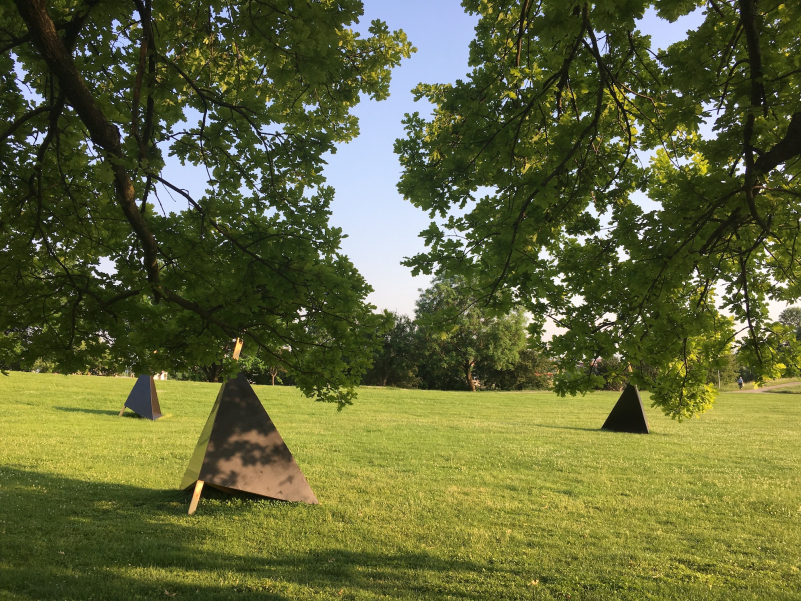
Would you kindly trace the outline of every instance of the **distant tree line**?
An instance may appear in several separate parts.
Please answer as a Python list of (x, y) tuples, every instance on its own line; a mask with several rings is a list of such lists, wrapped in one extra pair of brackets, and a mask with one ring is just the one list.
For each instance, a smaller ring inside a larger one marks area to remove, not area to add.
[[(370, 366), (362, 380), (362, 385), (388, 387), (448, 390), (535, 390), (551, 388), (556, 365), (543, 350), (527, 347), (526, 320), (524, 313), (496, 314), (471, 295), (468, 283), (464, 278), (441, 278), (435, 278), (429, 288), (421, 291), (414, 318), (386, 310), (381, 316), (382, 329), (381, 342), (373, 352)], [(770, 327), (774, 340), (770, 348), (784, 359), (776, 364), (782, 368), (774, 377), (800, 377), (801, 367), (793, 360), (801, 343), (801, 307), (788, 307)], [(261, 355), (260, 350), (246, 347), (240, 359), (241, 369), (254, 384), (295, 385), (294, 378), (286, 370), (278, 357)], [(590, 365), (579, 365), (578, 369), (594, 380), (593, 388), (603, 390), (622, 390), (629, 381), (629, 366), (617, 356), (596, 358)], [(719, 385), (731, 384), (741, 377), (747, 382), (758, 380), (757, 371), (747, 364), (739, 354), (730, 353), (721, 357), (714, 369), (708, 370), (706, 384)], [(173, 379), (214, 382), (220, 381), (223, 371), (221, 364), (214, 363), (168, 373)], [(98, 352), (94, 363), (81, 373), (95, 375), (118, 375), (128, 372), (128, 368), (108, 352)], [(21, 360), (0, 365), (2, 370), (56, 372), (57, 364), (38, 358), (33, 364), (27, 365)], [(24, 329), (0, 334), (0, 342), (22, 356), (27, 337)], [(646, 380), (655, 383), (659, 377), (658, 370), (647, 365), (638, 365), (639, 371), (647, 376)]]
[[(553, 365), (542, 353), (526, 347), (526, 319), (522, 312), (494, 315), (471, 296), (466, 282), (462, 278), (434, 279), (430, 288), (422, 291), (417, 303), (414, 318), (395, 312), (385, 311), (382, 315), (382, 330), (381, 343), (372, 354), (372, 366), (362, 379), (362, 385), (447, 390), (509, 390), (548, 389), (552, 383)], [(294, 385), (294, 379), (280, 367), (280, 363), (255, 353), (250, 355), (246, 347), (241, 359), (242, 368), (251, 381), (258, 384)], [(214, 364), (186, 372), (172, 374), (175, 378), (215, 382)]]
[(508, 390), (547, 389), (551, 383), (553, 365), (543, 354), (526, 347), (526, 320), (523, 312), (495, 315), (473, 296), (465, 278), (435, 278), (430, 287), (422, 292), (417, 302), (414, 319), (394, 312), (384, 312), (385, 328), (382, 344), (373, 355), (373, 364), (363, 379), (365, 385), (448, 390)]

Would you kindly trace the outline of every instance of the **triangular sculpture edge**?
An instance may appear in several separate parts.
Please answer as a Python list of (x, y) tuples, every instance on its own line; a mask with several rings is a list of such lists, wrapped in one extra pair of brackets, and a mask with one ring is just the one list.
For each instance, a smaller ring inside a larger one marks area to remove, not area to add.
[(220, 389), (217, 398), (204, 427), (197, 442), (180, 485), (180, 489), (185, 489), (193, 485), (198, 479), (206, 452), (211, 433), (225, 386), (224, 383)]
[(648, 434), (650, 430), (648, 422), (639, 392), (638, 387), (629, 383), (624, 390), (604, 423), (602, 429), (618, 432)]
[(226, 492), (239, 491), (279, 500), (317, 504), (317, 499), (294, 458), (244, 375), (240, 373), (237, 377), (227, 381), (222, 385), (216, 401), (196, 446), (180, 487), (185, 490), (200, 481)]
[(126, 407), (143, 417), (154, 421), (162, 417), (160, 406), (153, 376), (144, 375), (140, 375), (135, 383), (124, 404), (120, 415), (122, 415)]

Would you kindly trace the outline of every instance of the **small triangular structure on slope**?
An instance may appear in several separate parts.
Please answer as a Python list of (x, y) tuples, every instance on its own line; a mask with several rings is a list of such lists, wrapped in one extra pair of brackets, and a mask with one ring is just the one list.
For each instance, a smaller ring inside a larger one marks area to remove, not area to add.
[(185, 489), (195, 485), (195, 493), (189, 514), (194, 512), (204, 483), (227, 492), (240, 491), (280, 500), (319, 504), (317, 499), (288, 448), (244, 375), (240, 373), (237, 377), (223, 384), (191, 458), (180, 488)]
[(140, 375), (137, 380), (126, 401), (120, 413), (122, 415), (126, 407), (143, 417), (154, 421), (162, 417), (154, 380), (153, 376)]
[(620, 432), (649, 434), (649, 427), (640, 396), (638, 388), (632, 384), (628, 384), (619, 398), (616, 404), (607, 418), (602, 428), (608, 430)]

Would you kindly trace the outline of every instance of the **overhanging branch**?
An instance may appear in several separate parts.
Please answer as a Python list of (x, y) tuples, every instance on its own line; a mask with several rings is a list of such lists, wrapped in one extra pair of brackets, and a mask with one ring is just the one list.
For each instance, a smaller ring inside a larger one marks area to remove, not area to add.
[(106, 152), (105, 160), (110, 166), (114, 174), (116, 198), (125, 216), (143, 247), (145, 258), (145, 269), (148, 281), (155, 286), (159, 283), (158, 250), (157, 243), (136, 204), (134, 186), (123, 164), (124, 158), (118, 128), (106, 118), (82, 78), (57, 32), (43, 0), (15, 0), (18, 12), (26, 23), (33, 42), (41, 54), (49, 69), (57, 78), (62, 91), (89, 132), (91, 141)]

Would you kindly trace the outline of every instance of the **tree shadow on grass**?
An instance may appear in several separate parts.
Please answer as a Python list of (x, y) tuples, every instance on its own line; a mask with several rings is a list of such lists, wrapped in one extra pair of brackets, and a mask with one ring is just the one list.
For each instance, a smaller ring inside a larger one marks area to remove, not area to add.
[(578, 427), (568, 426), (546, 425), (544, 424), (532, 424), (533, 427), (569, 430), (573, 430), (591, 432), (600, 432), (605, 431), (600, 428), (601, 427), (595, 428)]
[[(119, 416), (119, 411), (110, 410), (92, 409), (73, 407), (53, 406), (53, 409), (60, 411), (76, 413), (83, 413), (99, 415)], [(126, 412), (122, 417), (142, 417), (130, 412)]]
[[(326, 526), (322, 508), (300, 504), (236, 501), (226, 504), (206, 503), (193, 518), (186, 515), (189, 496), (181, 490), (156, 490), (127, 485), (94, 482), (0, 466), (0, 590), (31, 599), (120, 599), (181, 598), (202, 599), (253, 598), (275, 600), (303, 598), (438, 598), (485, 599), (487, 574), (507, 570), (491, 563), (443, 558), (421, 551), (381, 550), (381, 540), (372, 540), (372, 547), (380, 550), (363, 552), (345, 549), (341, 536)], [(519, 580), (520, 576), (507, 572), (499, 577), (505, 580)], [(265, 519), (252, 519), (254, 511), (263, 513)], [(252, 518), (238, 523), (239, 516)]]

